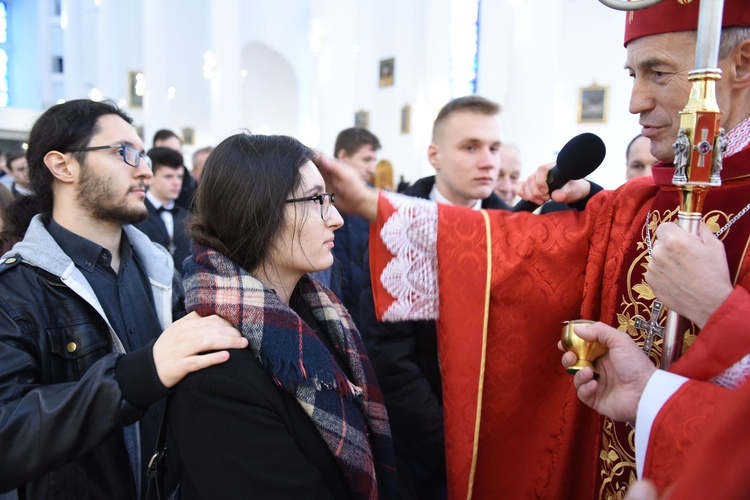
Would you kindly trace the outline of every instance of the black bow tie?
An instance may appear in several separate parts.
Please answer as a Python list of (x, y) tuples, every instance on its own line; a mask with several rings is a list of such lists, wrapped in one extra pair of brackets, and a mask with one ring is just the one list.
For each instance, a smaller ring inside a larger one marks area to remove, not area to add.
[(169, 208), (167, 208), (163, 206), (162, 206), (157, 209), (157, 213), (168, 212), (173, 214), (175, 209), (175, 207)]

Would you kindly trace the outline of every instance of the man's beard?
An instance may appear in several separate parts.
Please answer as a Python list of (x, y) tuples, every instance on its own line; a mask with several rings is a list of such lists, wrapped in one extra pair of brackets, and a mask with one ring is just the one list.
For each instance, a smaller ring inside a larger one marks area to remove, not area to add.
[(92, 174), (89, 168), (83, 167), (77, 196), (77, 200), (81, 207), (90, 213), (93, 218), (102, 221), (123, 224), (134, 224), (145, 220), (148, 216), (148, 211), (144, 204), (134, 207), (129, 207), (125, 196), (118, 202), (119, 196), (113, 186), (111, 178), (98, 177)]

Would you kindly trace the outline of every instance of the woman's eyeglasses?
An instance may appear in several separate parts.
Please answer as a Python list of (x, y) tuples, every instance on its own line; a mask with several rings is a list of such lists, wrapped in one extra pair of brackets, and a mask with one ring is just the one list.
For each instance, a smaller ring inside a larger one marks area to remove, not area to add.
[(335, 193), (322, 193), (322, 194), (306, 197), (291, 199), (285, 201), (285, 203), (292, 203), (312, 201), (320, 205), (320, 213), (323, 221), (327, 221), (330, 215), (331, 208), (334, 204)]

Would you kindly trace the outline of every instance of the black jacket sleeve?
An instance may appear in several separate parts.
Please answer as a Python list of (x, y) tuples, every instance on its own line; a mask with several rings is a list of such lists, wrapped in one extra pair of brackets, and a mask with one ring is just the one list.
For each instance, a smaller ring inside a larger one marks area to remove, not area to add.
[(78, 381), (44, 385), (34, 346), (28, 342), (4, 309), (0, 307), (0, 451), (0, 492), (34, 480), (46, 473), (90, 452), (123, 426), (135, 422), (139, 413), (137, 409), (125, 401), (114, 373), (118, 355), (107, 354), (92, 365)]
[(579, 211), (584, 210), (589, 200), (604, 189), (601, 186), (595, 183), (587, 180), (590, 185), (590, 191), (588, 195), (583, 199), (573, 203), (569, 204), (569, 207)]

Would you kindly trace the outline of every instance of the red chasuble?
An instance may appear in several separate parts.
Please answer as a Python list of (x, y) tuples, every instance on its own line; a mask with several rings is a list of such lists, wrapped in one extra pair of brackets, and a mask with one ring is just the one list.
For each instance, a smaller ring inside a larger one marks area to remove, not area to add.
[(660, 437), (649, 444), (649, 451), (654, 447), (654, 456), (673, 456), (675, 460), (656, 464), (646, 460), (646, 468), (653, 466), (655, 475), (648, 477), (656, 483), (660, 492), (670, 492), (669, 498), (678, 499), (692, 498), (701, 499), (717, 498), (726, 499), (750, 498), (750, 483), (747, 479), (747, 474), (750, 469), (750, 434), (747, 430), (747, 423), (750, 418), (750, 383), (746, 383), (737, 391), (730, 391), (709, 383), (690, 381), (683, 385), (661, 410), (656, 419), (652, 430)]
[[(647, 455), (644, 465), (644, 475), (655, 484), (660, 492), (664, 492), (679, 477), (687, 459), (691, 457), (696, 442), (700, 442), (711, 428), (718, 414), (724, 411), (726, 402), (737, 392), (708, 382), (688, 381), (670, 398), (657, 415), (652, 426), (652, 434), (649, 440)], [(744, 430), (744, 426), (735, 430)]]
[[(648, 320), (652, 299), (641, 280), (647, 252), (644, 229), (649, 211), (653, 212), (650, 224), (676, 219), (678, 197), (671, 187), (671, 167), (656, 168), (655, 181), (641, 177), (612, 192), (599, 193), (582, 212), (557, 212), (541, 216), (500, 211), (479, 212), (439, 205), (437, 251), (439, 298), (438, 334), (442, 372), (449, 498), (604, 498), (622, 493), (634, 476), (633, 438), (622, 440), (611, 422), (601, 422), (599, 416), (579, 402), (571, 379), (560, 363), (561, 354), (556, 347), (564, 321), (578, 318), (599, 320), (629, 332), (642, 344), (642, 333), (632, 326), (638, 317)], [(672, 366), (672, 371), (699, 380), (709, 380), (750, 352), (750, 335), (737, 327), (750, 310), (750, 303), (743, 303), (743, 314), (725, 305), (714, 315), (682, 359)], [(720, 227), (750, 201), (750, 150), (724, 159), (723, 186), (708, 193), (705, 205), (708, 223)], [(747, 250), (750, 224), (750, 214), (722, 234), (735, 283), (750, 289), (750, 266), (744, 256)], [(377, 224), (371, 235), (371, 273), (379, 277), (393, 256), (377, 235), (395, 209), (381, 196)], [(372, 279), (378, 314), (383, 314), (394, 300), (377, 279)]]

